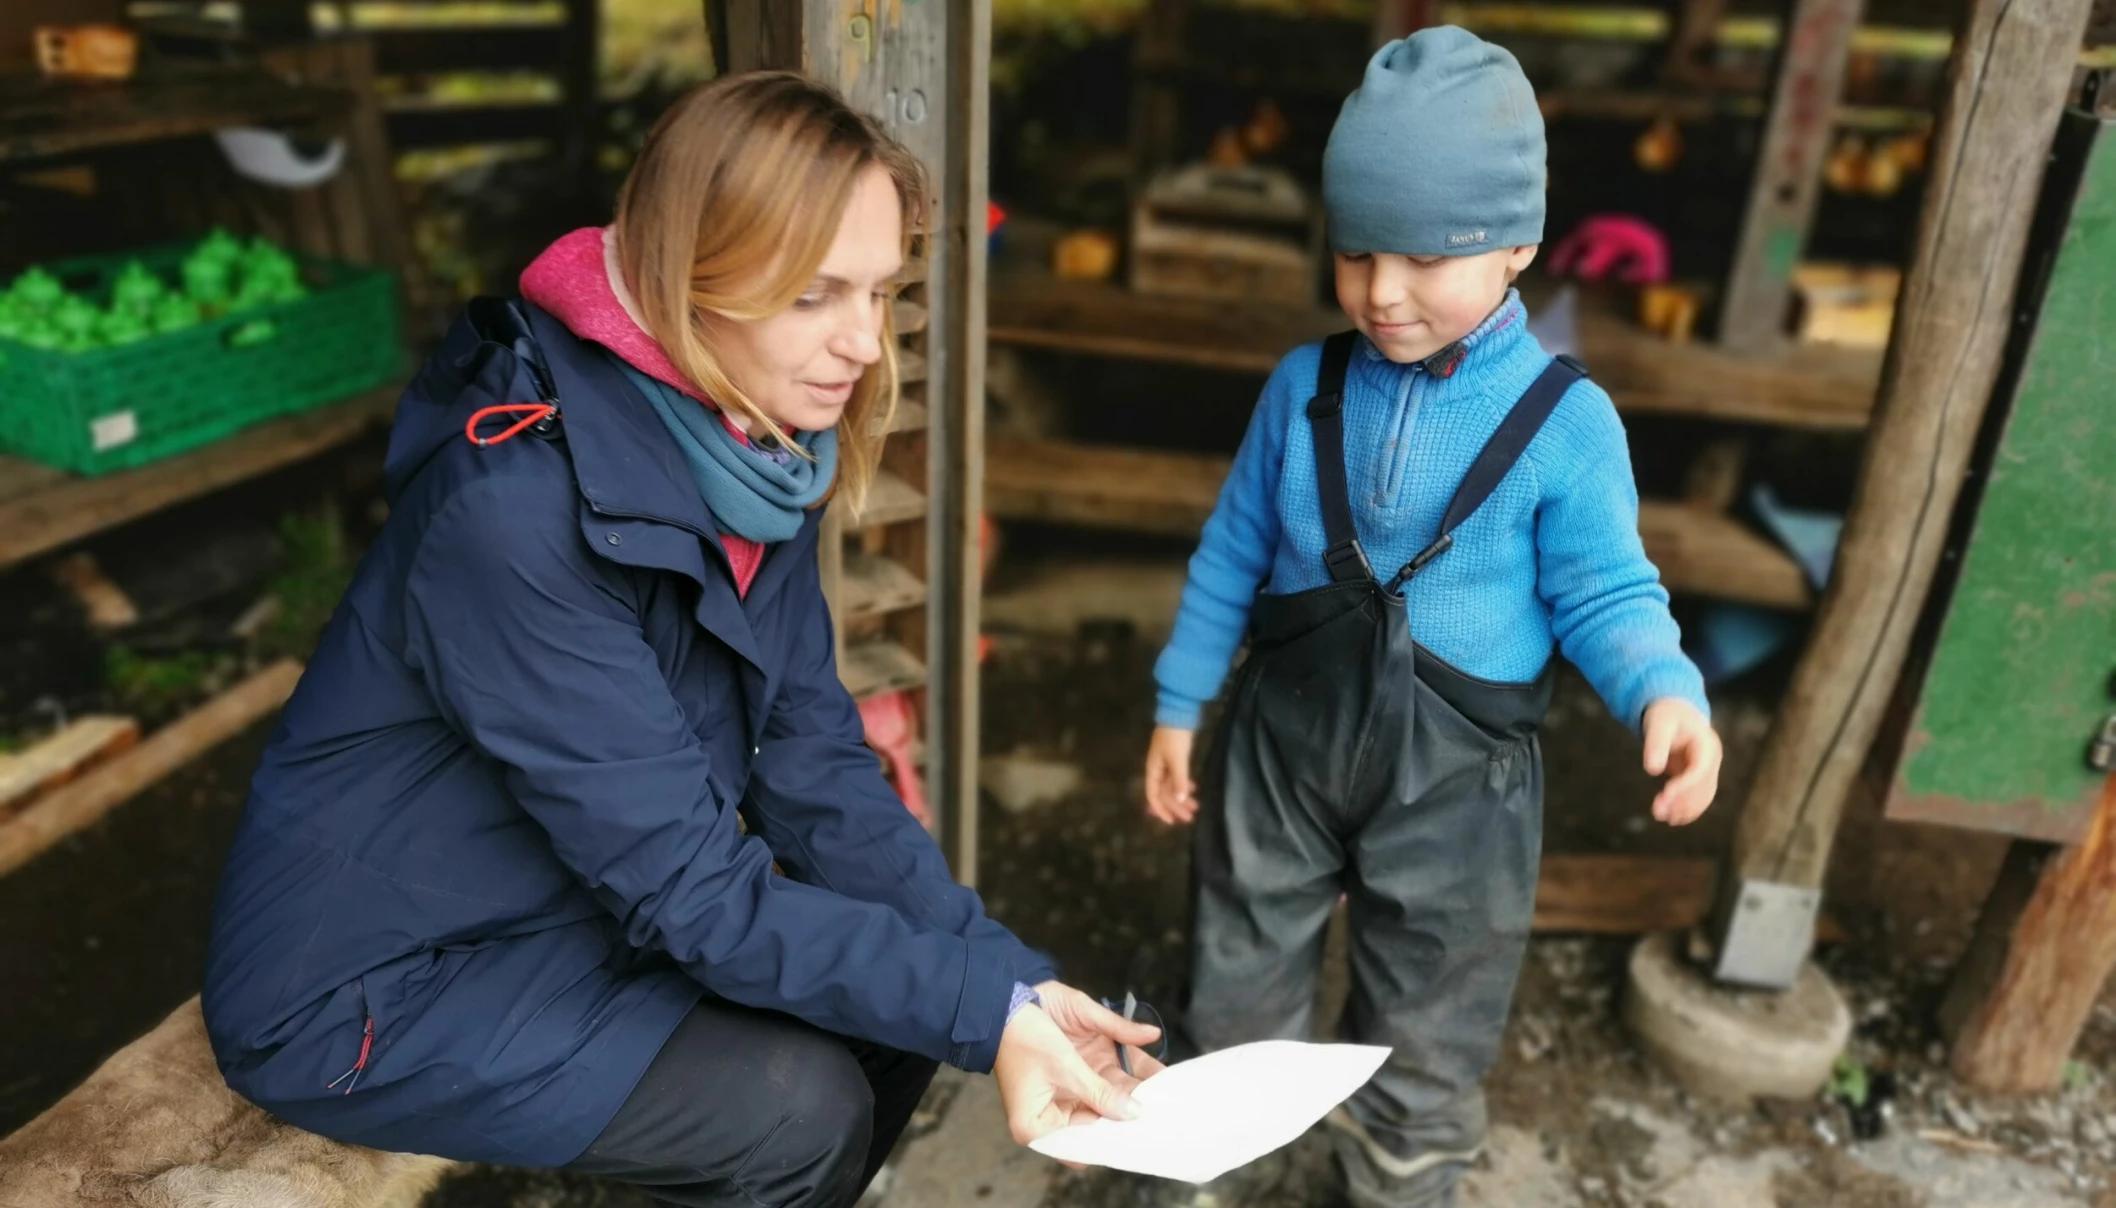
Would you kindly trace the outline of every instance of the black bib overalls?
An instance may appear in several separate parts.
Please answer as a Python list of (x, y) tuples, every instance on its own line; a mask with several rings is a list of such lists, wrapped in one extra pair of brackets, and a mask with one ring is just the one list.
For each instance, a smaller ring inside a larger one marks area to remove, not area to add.
[(1452, 545), (1452, 534), (1503, 478), (1582, 369), (1559, 357), (1517, 403), (1467, 472), (1433, 544), (1387, 583), (1377, 582), (1357, 539), (1346, 483), (1341, 406), (1344, 377), (1357, 336), (1347, 332), (1326, 342), (1316, 397), (1309, 406), (1331, 584), (1294, 594), (1260, 594), (1208, 778), (1197, 838), (1194, 966), (1186, 1026), (1191, 1044), (1207, 1050), (1265, 1038), (1309, 1039), (1324, 929), (1341, 891), (1348, 898), (1352, 989), (1339, 1032), (1344, 1040), (1391, 1046), (1393, 1058), (1331, 1121), (1357, 1205), (1447, 1204), (1462, 1169), (1478, 1153), (1485, 1130), (1481, 1080), (1494, 1058), (1531, 923), (1541, 838), (1542, 770), (1535, 732), (1549, 701), (1550, 675), (1521, 686), (1469, 677), (1413, 641), (1401, 588)]

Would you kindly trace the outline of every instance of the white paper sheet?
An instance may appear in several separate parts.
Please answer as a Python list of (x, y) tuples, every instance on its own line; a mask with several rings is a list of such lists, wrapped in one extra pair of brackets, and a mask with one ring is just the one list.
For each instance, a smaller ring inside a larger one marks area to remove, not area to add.
[(1129, 1122), (1103, 1119), (1062, 1129), (1033, 1142), (1030, 1148), (1058, 1160), (1107, 1167), (1194, 1183), (1204, 1183), (1292, 1142), (1370, 1079), (1391, 1050), (1381, 1046), (1266, 1041), (1230, 1048), (1177, 1064), (1141, 1084), (1133, 1093), (1141, 1118)]

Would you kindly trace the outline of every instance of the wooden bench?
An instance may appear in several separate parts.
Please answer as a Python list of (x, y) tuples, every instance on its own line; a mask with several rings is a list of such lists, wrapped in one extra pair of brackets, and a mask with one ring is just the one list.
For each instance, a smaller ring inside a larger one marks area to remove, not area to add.
[(199, 1003), (194, 997), (142, 1038), (117, 1053), (60, 1102), (0, 1143), (0, 1206), (78, 1205), (87, 1208), (414, 1208), (454, 1164), (440, 1158), (386, 1153), (334, 1142), (280, 1122), (228, 1090), (210, 1052)]

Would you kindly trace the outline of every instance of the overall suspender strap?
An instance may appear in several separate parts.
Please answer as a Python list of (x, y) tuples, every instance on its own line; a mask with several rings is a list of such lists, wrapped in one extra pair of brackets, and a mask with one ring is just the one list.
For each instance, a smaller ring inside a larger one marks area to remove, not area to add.
[(1328, 337), (1324, 343), (1315, 396), (1308, 405), (1318, 492), (1327, 542), (1324, 561), (1333, 583), (1373, 581), (1372, 568), (1358, 539), (1349, 498), (1344, 451), (1342, 408), (1346, 376), (1358, 335), (1348, 330)]
[(1477, 510), (1518, 461), (1571, 386), (1588, 375), (1585, 366), (1569, 355), (1557, 355), (1507, 414), (1468, 469), (1448, 507), (1435, 540), (1396, 573), (1385, 589), (1393, 592), (1453, 545), (1452, 533)]

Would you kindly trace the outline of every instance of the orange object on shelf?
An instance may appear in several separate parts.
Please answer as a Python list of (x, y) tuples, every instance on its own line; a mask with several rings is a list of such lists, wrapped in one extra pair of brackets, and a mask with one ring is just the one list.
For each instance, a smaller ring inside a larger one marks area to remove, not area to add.
[(1700, 302), (1697, 292), (1689, 287), (1664, 283), (1645, 285), (1639, 293), (1641, 325), (1671, 342), (1685, 343), (1690, 340)]
[(50, 77), (121, 80), (131, 78), (137, 62), (138, 42), (133, 31), (120, 26), (103, 24), (72, 26), (38, 26), (34, 33), (37, 62), (42, 73)]
[(867, 742), (884, 761), (886, 777), (910, 813), (923, 825), (930, 825), (931, 820), (917, 754), (919, 744), (920, 714), (911, 693), (900, 690), (869, 697), (857, 703)]

